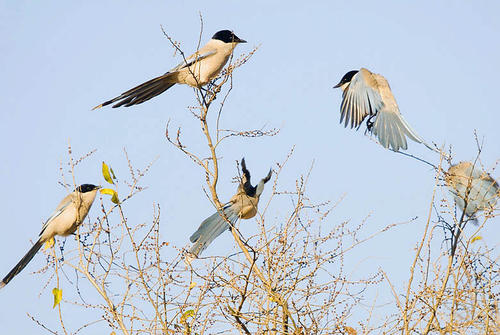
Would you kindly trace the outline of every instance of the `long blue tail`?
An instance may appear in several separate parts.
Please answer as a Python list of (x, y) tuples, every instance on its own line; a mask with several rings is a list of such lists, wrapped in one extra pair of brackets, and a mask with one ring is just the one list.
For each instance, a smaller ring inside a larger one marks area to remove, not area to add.
[[(216, 212), (202, 222), (197, 230), (190, 238), (190, 241), (195, 244), (190, 248), (189, 253), (195, 256), (199, 256), (208, 246), (212, 241), (225, 231), (231, 228), (227, 221), (223, 218), (219, 212)], [(238, 217), (237, 213), (229, 207), (226, 207), (224, 210), (228, 220), (233, 224), (237, 221)]]
[(10, 282), (16, 275), (20, 273), (33, 258), (39, 250), (44, 243), (39, 239), (26, 254), (10, 272), (3, 278), (2, 282), (0, 282), (0, 288), (2, 288)]

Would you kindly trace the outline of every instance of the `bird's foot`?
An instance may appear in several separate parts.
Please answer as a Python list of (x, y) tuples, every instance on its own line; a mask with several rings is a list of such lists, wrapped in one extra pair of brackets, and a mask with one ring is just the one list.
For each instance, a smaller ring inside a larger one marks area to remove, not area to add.
[(366, 123), (367, 129), (370, 132), (372, 132), (373, 127), (375, 122), (371, 120), (376, 116), (374, 115), (373, 115), (369, 117)]

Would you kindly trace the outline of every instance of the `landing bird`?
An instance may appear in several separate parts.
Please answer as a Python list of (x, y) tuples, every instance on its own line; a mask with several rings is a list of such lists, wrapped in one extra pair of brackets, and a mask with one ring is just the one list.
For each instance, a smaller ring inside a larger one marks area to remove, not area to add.
[(142, 103), (162, 93), (171, 87), (176, 84), (186, 84), (196, 88), (200, 88), (208, 83), (218, 75), (225, 65), (237, 44), (242, 43), (246, 43), (246, 41), (239, 38), (232, 32), (228, 30), (220, 30), (204, 46), (184, 61), (163, 75), (150, 80), (127, 91), (118, 96), (95, 107), (92, 110), (117, 102), (111, 107), (116, 108), (122, 106), (128, 107)]
[(474, 217), (475, 212), (494, 208), (500, 195), (500, 188), (498, 183), (487, 173), (483, 171), (472, 163), (467, 161), (451, 166), (445, 174), (445, 182), (450, 192), (454, 195), (454, 199), (459, 208), (463, 211), (466, 205), (465, 214), (469, 217)]
[(67, 236), (75, 232), (77, 228), (83, 221), (87, 215), (94, 200), (99, 186), (88, 184), (83, 184), (77, 187), (75, 191), (67, 195), (59, 204), (54, 212), (44, 224), (40, 233), (38, 240), (27, 253), (9, 273), (5, 276), (0, 284), (1, 289), (10, 282), (15, 276), (21, 272), (32, 259), (44, 243), (57, 235), (62, 236)]
[(361, 124), (367, 116), (369, 117), (366, 123), (367, 129), (377, 136), (380, 144), (386, 148), (391, 147), (393, 151), (406, 150), (407, 148), (406, 136), (417, 143), (422, 143), (435, 152), (436, 150), (424, 142), (424, 140), (414, 131), (404, 119), (400, 112), (387, 80), (381, 75), (373, 73), (363, 67), (358, 71), (356, 70), (346, 73), (338, 84), (334, 88), (340, 87), (343, 92), (343, 100), (340, 108), (341, 112), (340, 124), (345, 120), (344, 126), (359, 129)]
[(251, 185), (250, 178), (250, 172), (247, 170), (244, 158), (243, 157), (241, 164), (243, 176), (235, 194), (228, 203), (224, 205), (223, 210), (227, 220), (224, 218), (222, 213), (217, 212), (203, 221), (196, 232), (190, 237), (190, 241), (195, 244), (189, 250), (188, 258), (198, 257), (208, 246), (213, 240), (225, 231), (231, 228), (239, 218), (244, 219), (249, 219), (254, 217), (257, 212), (257, 208), (260, 196), (264, 189), (264, 185), (270, 180), (272, 174), (272, 170), (269, 171), (268, 175), (259, 182), (255, 187)]

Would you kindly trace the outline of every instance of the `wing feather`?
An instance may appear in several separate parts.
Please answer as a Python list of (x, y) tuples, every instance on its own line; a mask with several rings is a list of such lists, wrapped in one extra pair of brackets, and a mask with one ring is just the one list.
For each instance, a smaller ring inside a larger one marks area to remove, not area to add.
[(341, 105), (341, 124), (345, 117), (344, 127), (348, 127), (349, 123), (351, 128), (357, 128), (362, 123), (366, 116), (374, 114), (372, 113), (382, 107), (383, 103), (382, 99), (377, 89), (376, 81), (374, 81), (370, 72), (365, 69), (361, 69), (358, 73), (354, 75), (349, 84), (343, 92), (343, 101)]
[(402, 116), (387, 81), (383, 76), (373, 73), (366, 69), (362, 68), (353, 76), (343, 92), (343, 98), (340, 109), (341, 113), (340, 122), (345, 127), (358, 128), (367, 116), (376, 116), (373, 126), (371, 130), (378, 138), (380, 144), (386, 148), (390, 147), (397, 152), (400, 148), (407, 150), (407, 137), (416, 142), (421, 143), (425, 143), (421, 137), (412, 129)]
[(401, 114), (398, 106), (387, 81), (383, 76), (376, 74), (371, 74), (370, 78), (376, 83), (377, 89), (382, 102), (381, 106), (373, 105), (373, 112), (377, 115), (373, 129), (373, 133), (378, 136), (379, 142), (386, 148), (391, 147), (394, 151), (399, 151), (400, 148), (406, 150), (408, 146), (407, 143), (407, 137), (418, 143), (422, 143), (423, 139), (410, 127)]
[(41, 235), (45, 230), (50, 223), (51, 222), (62, 213), (63, 213), (66, 208), (72, 203), (72, 198), (71, 194), (67, 196), (59, 203), (59, 204), (56, 209), (46, 221), (43, 225), (40, 234)]
[(216, 49), (214, 49), (202, 52), (204, 50), (201, 50), (195, 53), (189, 57), (184, 61), (183, 61), (166, 73), (168, 73), (179, 71), (179, 70), (190, 66), (197, 62), (198, 62), (216, 53)]

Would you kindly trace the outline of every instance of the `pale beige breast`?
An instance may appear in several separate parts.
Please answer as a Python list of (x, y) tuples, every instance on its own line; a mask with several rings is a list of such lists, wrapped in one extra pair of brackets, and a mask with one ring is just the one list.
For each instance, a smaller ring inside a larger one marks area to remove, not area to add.
[(255, 216), (257, 212), (258, 205), (259, 199), (256, 197), (250, 197), (243, 193), (239, 193), (232, 197), (231, 201), (233, 204), (233, 208), (238, 211), (238, 216), (243, 219), (249, 219)]
[(201, 55), (211, 52), (216, 51), (215, 54), (209, 56), (195, 63), (188, 68), (180, 70), (178, 76), (179, 82), (195, 87), (206, 85), (219, 74), (226, 64), (235, 46), (230, 43), (224, 43), (220, 41), (216, 41), (212, 40), (197, 52)]
[(67, 236), (74, 233), (79, 225), (84, 221), (95, 198), (97, 191), (96, 190), (82, 194), (73, 192), (75, 193), (70, 194), (72, 203), (66, 207), (61, 213), (49, 222), (46, 228), (43, 232), (42, 237), (43, 240), (47, 240), (57, 235), (62, 236)]

